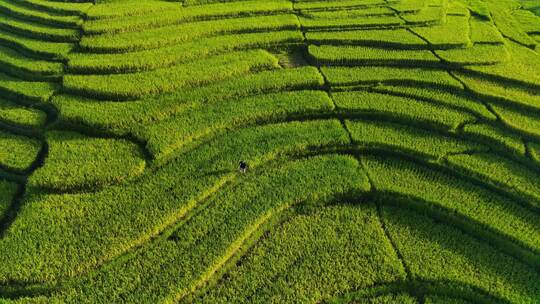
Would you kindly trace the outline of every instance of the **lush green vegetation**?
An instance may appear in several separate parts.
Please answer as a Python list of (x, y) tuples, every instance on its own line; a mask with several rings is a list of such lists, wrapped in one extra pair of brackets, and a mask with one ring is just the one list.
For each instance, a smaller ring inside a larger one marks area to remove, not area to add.
[(347, 45), (357, 45), (374, 46), (409, 49), (427, 49), (427, 42), (426, 42), (405, 29), (399, 29), (387, 30), (373, 29), (371, 30), (357, 30), (329, 31), (321, 31), (307, 32), (306, 36), (309, 41), (313, 41), (313, 43), (324, 44), (337, 43)]
[[(178, 5), (174, 5), (163, 11), (147, 12), (143, 15), (132, 15), (131, 17), (114, 19), (106, 18), (102, 15), (95, 15), (97, 20), (92, 20), (84, 24), (83, 29), (86, 34), (96, 34), (122, 32), (134, 31), (150, 27), (160, 27), (200, 20), (254, 15), (271, 14), (282, 12), (291, 11), (292, 5), (291, 1), (275, 0), (262, 2), (258, 1), (245, 1), (226, 3), (218, 3), (202, 6), (197, 6), (183, 7)], [(130, 10), (131, 6), (120, 6), (119, 10)], [(104, 5), (101, 10), (108, 11), (107, 5)]]
[(438, 66), (440, 62), (438, 58), (428, 50), (408, 50), (382, 49), (367, 47), (337, 46), (328, 45), (322, 46), (309, 46), (309, 53), (313, 60), (320, 64), (327, 65), (382, 65), (405, 66)]
[(126, 99), (138, 99), (149, 95), (172, 92), (183, 89), (215, 82), (224, 79), (245, 74), (251, 71), (264, 70), (278, 67), (277, 59), (263, 51), (255, 50), (228, 54), (169, 68), (146, 72), (109, 75), (69, 75), (64, 77), (63, 85), (67, 91), (101, 99), (121, 100)]
[(7, 100), (0, 99), (0, 121), (9, 125), (19, 127), (36, 129), (40, 127), (45, 123), (46, 117), (45, 113), (41, 111), (34, 109), (30, 107), (24, 107), (16, 104)]
[(21, 54), (8, 48), (0, 47), (0, 51), (2, 63), (2, 71), (16, 75), (24, 79), (33, 79), (44, 80), (55, 77), (59, 77), (63, 69), (61, 63), (52, 62), (41, 60), (33, 60), (21, 55)]
[(33, 173), (28, 182), (30, 186), (55, 191), (73, 191), (79, 189), (94, 189), (126, 180), (142, 173), (145, 167), (145, 162), (138, 146), (128, 141), (124, 140), (85, 137), (79, 134), (70, 132), (52, 132), (45, 135), (49, 148), (47, 162)]
[(195, 144), (203, 138), (214, 136), (228, 129), (242, 126), (279, 120), (286, 120), (296, 116), (314, 115), (332, 111), (334, 106), (331, 100), (326, 93), (319, 91), (296, 91), (294, 92), (284, 92), (219, 102), (219, 103), (194, 107), (168, 119), (142, 127), (136, 131), (136, 134), (147, 142), (147, 148), (157, 160), (161, 160), (193, 142)]
[[(249, 303), (249, 298), (256, 298), (262, 301), (295, 302), (315, 302), (341, 293), (345, 291), (369, 287), (379, 282), (389, 282), (406, 279), (405, 271), (382, 228), (374, 204), (369, 203), (356, 206), (347, 204), (341, 206), (317, 207), (321, 210), (300, 213), (271, 230), (263, 241), (256, 245), (240, 263), (235, 265), (224, 280), (201, 296), (201, 302), (224, 303)], [(404, 300), (411, 297), (401, 296), (393, 300)], [(351, 244), (350, 239), (359, 240)], [(383, 297), (392, 299), (392, 295)], [(379, 303), (385, 303), (381, 298)]]
[(34, 161), (41, 147), (41, 143), (37, 140), (23, 136), (11, 134), (4, 131), (0, 131), (0, 167), (3, 167), (9, 170), (24, 171), (30, 167)]
[(324, 82), (323, 78), (313, 66), (295, 69), (280, 69), (272, 71), (264, 71), (222, 81), (217, 83), (186, 90), (177, 91), (167, 95), (148, 97), (135, 101), (127, 102), (107, 102), (71, 95), (59, 95), (52, 98), (52, 102), (62, 114), (61, 123), (73, 125), (77, 127), (92, 130), (98, 129), (119, 134), (125, 134), (136, 127), (165, 119), (182, 112), (192, 107), (215, 103), (222, 101), (275, 92), (312, 88), (322, 88)]
[(458, 140), (449, 136), (445, 136), (432, 132), (399, 124), (363, 121), (346, 121), (346, 124), (351, 133), (353, 140), (358, 144), (366, 148), (394, 150), (401, 151), (420, 157), (424, 157), (431, 158), (436, 160), (442, 158), (446, 155), (458, 155), (465, 152), (472, 151), (483, 151), (485, 148), (477, 144), (465, 141)]
[[(534, 213), (523, 207), (482, 187), (465, 183), (458, 178), (439, 173), (421, 165), (412, 166), (405, 162), (388, 160), (372, 159), (368, 158), (365, 163), (377, 189), (382, 192), (395, 193), (408, 198), (419, 199), (428, 204), (433, 202), (436, 206), (447, 210), (457, 217), (466, 217), (468, 221), (467, 225), (472, 227), (476, 226), (479, 234), (486, 233), (486, 227), (493, 231), (494, 237), (499, 236), (509, 243), (513, 242), (526, 249), (538, 253), (539, 246), (537, 230), (540, 223)], [(538, 255), (535, 260), (538, 262)]]
[(539, 180), (538, 172), (522, 165), (514, 163), (502, 157), (493, 154), (481, 153), (468, 155), (463, 154), (459, 155), (453, 155), (448, 158), (449, 162), (456, 166), (469, 171), (473, 174), (478, 174), (483, 179), (491, 179), (495, 183), (505, 188), (510, 192), (517, 192), (522, 195), (528, 196), (527, 199), (532, 205), (539, 206), (539, 186), (535, 181)]
[[(459, 298), (461, 294), (466, 294), (474, 290), (490, 290), (490, 303), (504, 302), (527, 303), (533, 303), (537, 300), (540, 293), (538, 285), (538, 272), (524, 264), (520, 261), (502, 254), (485, 243), (445, 224), (439, 223), (428, 216), (395, 207), (382, 209), (389, 233), (395, 242), (397, 250), (401, 253), (412, 278), (422, 281), (428, 281), (447, 280), (451, 281), (446, 291), (440, 291)], [(486, 302), (480, 294), (470, 300), (473, 304)]]
[(8, 182), (4, 180), (0, 180), (0, 193), (1, 197), (0, 204), (0, 218), (4, 218), (7, 214), (8, 211), (11, 206), (11, 203), (15, 195), (16, 191), (16, 185), (12, 183)]
[(333, 94), (334, 99), (339, 110), (347, 113), (358, 112), (361, 114), (377, 116), (387, 120), (415, 122), (416, 123), (430, 125), (439, 129), (455, 129), (466, 123), (474, 121), (474, 116), (439, 105), (429, 103), (410, 98), (366, 91), (357, 91), (353, 92), (342, 92)]
[(540, 0), (147, 0), (0, 0), (0, 303), (274, 303), (537, 304), (540, 299)]
[(92, 73), (98, 74), (115, 73), (123, 73), (150, 70), (171, 66), (235, 50), (254, 48), (270, 48), (288, 44), (297, 44), (301, 42), (303, 38), (300, 32), (296, 31), (279, 31), (277, 32), (266, 32), (226, 35), (201, 39), (193, 42), (151, 50), (127, 53), (113, 54), (98, 54), (76, 53), (70, 54), (68, 68), (70, 72), (83, 74)]
[(297, 18), (293, 15), (287, 14), (275, 16), (248, 17), (226, 20), (220, 19), (216, 20), (202, 21), (152, 29), (144, 31), (139, 31), (116, 34), (109, 34), (88, 36), (84, 36), (80, 43), (81, 47), (92, 52), (121, 52), (141, 50), (157, 48), (195, 40), (206, 37), (221, 34), (257, 31), (275, 31), (287, 29), (294, 29), (299, 27)]

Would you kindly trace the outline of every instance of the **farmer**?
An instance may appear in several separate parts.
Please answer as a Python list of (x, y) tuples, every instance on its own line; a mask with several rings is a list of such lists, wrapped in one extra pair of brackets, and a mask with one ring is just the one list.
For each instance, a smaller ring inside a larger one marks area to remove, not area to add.
[(246, 173), (248, 166), (246, 162), (242, 161), (240, 161), (239, 167), (239, 171), (242, 173)]

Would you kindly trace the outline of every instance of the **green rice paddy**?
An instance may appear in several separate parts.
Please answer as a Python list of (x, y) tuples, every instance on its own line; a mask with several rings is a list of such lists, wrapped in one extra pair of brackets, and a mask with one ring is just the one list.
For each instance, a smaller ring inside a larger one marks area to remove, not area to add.
[[(385, 303), (540, 304), (540, 0), (96, 0), (0, 0), (0, 303)], [(245, 174), (238, 168), (241, 160), (249, 164)]]

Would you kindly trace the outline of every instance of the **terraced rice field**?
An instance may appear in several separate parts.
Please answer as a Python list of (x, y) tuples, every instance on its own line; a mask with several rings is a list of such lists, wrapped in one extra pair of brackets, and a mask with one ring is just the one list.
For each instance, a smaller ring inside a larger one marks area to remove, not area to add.
[[(267, 1), (201, 0), (115, 0), (92, 3), (39, 0), (0, 0), (0, 303), (528, 303), (540, 303), (540, 0), (271, 0)], [(250, 166), (244, 175), (237, 168), (242, 159)]]

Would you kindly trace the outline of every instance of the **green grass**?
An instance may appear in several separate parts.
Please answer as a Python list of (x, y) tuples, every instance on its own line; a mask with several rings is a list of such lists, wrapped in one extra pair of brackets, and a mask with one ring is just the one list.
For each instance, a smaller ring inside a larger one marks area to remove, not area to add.
[(356, 28), (367, 29), (374, 28), (397, 27), (404, 25), (404, 21), (395, 16), (378, 16), (366, 18), (360, 18), (353, 16), (349, 17), (345, 16), (341, 18), (331, 19), (322, 19), (300, 18), (302, 26), (310, 30), (316, 30), (336, 28), (342, 28), (346, 29), (351, 28)]
[(38, 110), (32, 108), (24, 107), (18, 105), (14, 103), (4, 99), (0, 99), (0, 120), (8, 124), (20, 127), (38, 128), (44, 124), (46, 119), (46, 114)]
[(471, 124), (464, 127), (464, 132), (467, 136), (474, 137), (478, 141), (484, 142), (494, 149), (516, 155), (525, 155), (525, 148), (521, 139), (517, 134), (509, 131), (502, 127), (498, 127), (487, 124)]
[(309, 47), (309, 53), (315, 62), (324, 65), (383, 65), (406, 66), (436, 66), (440, 65), (440, 61), (429, 51), (425, 50), (391, 50), (362, 47), (355, 47), (349, 46), (345, 47), (337, 46), (312, 46)]
[(517, 19), (523, 31), (530, 35), (530, 34), (538, 32), (538, 28), (540, 27), (540, 18), (532, 12), (527, 10), (516, 10), (512, 12), (513, 16)]
[(469, 28), (469, 16), (448, 16), (446, 22), (442, 25), (438, 25), (430, 27), (420, 27), (411, 30), (428, 41), (429, 45), (435, 48), (440, 48), (444, 49), (449, 48), (468, 47), (472, 45), (469, 36), (470, 29)]
[(230, 17), (241, 17), (262, 14), (272, 14), (286, 12), (292, 10), (291, 2), (280, 0), (275, 1), (266, 1), (262, 3), (259, 1), (246, 1), (227, 3), (218, 3), (202, 6), (183, 7), (179, 5), (173, 6), (169, 9), (139, 16), (138, 15), (127, 17), (111, 19), (109, 18), (91, 21), (84, 24), (83, 29), (86, 34), (96, 34), (125, 32), (184, 23), (192, 21)]
[[(105, 287), (117, 283), (116, 272), (121, 270), (126, 282), (134, 288), (134, 292), (126, 293), (111, 288), (106, 291), (112, 297), (144, 302), (167, 301), (178, 301), (188, 294), (191, 289), (204, 284), (213, 277), (214, 271), (250, 244), (250, 236), (260, 236), (260, 229), (272, 223), (281, 213), (294, 206), (308, 204), (313, 201), (325, 202), (342, 193), (365, 187), (367, 180), (359, 171), (358, 163), (350, 157), (330, 155), (291, 162), (265, 172), (253, 179), (240, 181), (239, 186), (222, 192), (209, 200), (208, 206), (189, 219), (189, 225), (181, 225), (168, 239), (160, 239), (147, 249), (136, 253), (136, 259), (122, 261), (117, 269), (105, 270), (96, 274), (97, 280)], [(66, 296), (69, 301), (77, 301), (83, 298), (94, 298), (100, 296), (89, 290), (79, 290), (75, 289)], [(151, 283), (146, 285), (128, 283), (132, 278), (141, 276), (140, 267), (145, 269), (142, 281)], [(156, 259), (169, 261), (165, 273), (154, 261)], [(399, 275), (399, 271), (388, 267), (387, 276)], [(383, 250), (385, 244), (377, 246), (373, 250)], [(180, 264), (175, 258), (180, 256), (185, 256)], [(146, 262), (142, 265), (134, 261), (139, 259)], [(253, 198), (257, 198), (258, 204), (251, 203)], [(317, 179), (308, 178), (315, 175)]]
[(8, 96), (25, 101), (40, 102), (47, 102), (54, 93), (57, 87), (54, 83), (44, 82), (40, 82), (22, 81), (18, 78), (12, 77), (5, 74), (0, 73), (0, 92), (2, 92), (4, 96)]
[(353, 8), (346, 10), (340, 10), (318, 11), (303, 11), (302, 15), (310, 18), (319, 19), (327, 19), (350, 18), (355, 18), (381, 16), (390, 16), (395, 15), (394, 11), (387, 7), (375, 6), (373, 7)]
[(29, 168), (34, 163), (41, 148), (41, 143), (37, 140), (23, 136), (15, 135), (4, 131), (0, 131), (0, 166), (14, 172), (22, 172)]
[(357, 91), (355, 92), (342, 92), (333, 94), (334, 99), (339, 110), (345, 112), (358, 112), (367, 115), (379, 116), (386, 120), (411, 122), (425, 125), (433, 127), (437, 129), (448, 130), (454, 129), (467, 122), (474, 121), (474, 116), (439, 105), (404, 97), (394, 96), (382, 93), (378, 93), (366, 91)]
[(279, 31), (277, 32), (266, 32), (228, 35), (205, 38), (193, 42), (151, 50), (127, 53), (113, 54), (99, 54), (73, 53), (69, 55), (68, 71), (74, 73), (95, 73), (102, 74), (106, 73), (135, 72), (150, 70), (166, 67), (188, 62), (194, 60), (236, 50), (252, 48), (270, 48), (274, 46), (286, 44), (299, 44), (303, 39), (302, 35), (296, 31)]
[(42, 12), (38, 9), (27, 8), (13, 4), (11, 1), (3, 1), (0, 5), (0, 12), (7, 15), (16, 17), (24, 20), (60, 27), (74, 27), (78, 26), (82, 22), (78, 16), (66, 16), (51, 14), (46, 12)]
[(108, 75), (65, 75), (63, 84), (66, 90), (86, 96), (104, 99), (121, 100), (142, 98), (146, 96), (172, 92), (180, 89), (203, 85), (245, 74), (251, 71), (264, 70), (278, 67), (277, 59), (266, 52), (258, 50), (227, 54), (166, 69), (130, 74)]
[(25, 53), (41, 58), (60, 60), (66, 57), (73, 47), (73, 45), (68, 43), (62, 43), (42, 41), (26, 37), (5, 31), (0, 30), (0, 41), (3, 45), (8, 46)]
[(523, 8), (528, 10), (532, 12), (538, 16), (540, 16), (540, 7), (537, 0), (521, 0), (520, 3)]
[(539, 173), (532, 169), (491, 153), (477, 153), (479, 154), (465, 155), (467, 154), (450, 155), (448, 158), (449, 163), (456, 167), (463, 169), (473, 174), (477, 174), (480, 179), (485, 180), (492, 180), (495, 185), (505, 189), (509, 192), (515, 192), (519, 195), (527, 197), (530, 204), (537, 207), (540, 206), (540, 187), (534, 182), (540, 179)]
[(530, 135), (538, 137), (540, 136), (540, 120), (539, 122), (540, 115), (535, 113), (531, 114), (524, 111), (517, 110), (511, 107), (500, 105), (493, 105), (493, 110), (500, 115), (502, 121), (509, 126), (515, 129), (523, 132)]
[(453, 2), (442, 3), (443, 5), (447, 5), (447, 16), (451, 17), (453, 16), (470, 17), (472, 13), (471, 14), (471, 10), (468, 9), (464, 3), (451, 1)]
[(528, 36), (522, 28), (521, 25), (511, 13), (509, 10), (495, 4), (490, 4), (492, 7), (491, 12), (494, 22), (501, 33), (505, 36), (525, 46), (530, 47), (535, 47), (537, 43), (530, 37)]
[[(133, 183), (122, 186), (109, 187), (95, 193), (32, 195), (20, 211), (19, 220), (8, 229), (2, 241), (0, 257), (14, 263), (0, 263), (0, 282), (10, 278), (21, 280), (44, 280), (77, 275), (147, 242), (165, 229), (176, 223), (208, 196), (216, 193), (229, 182), (239, 179), (236, 166), (238, 158), (248, 161), (252, 170), (286, 154), (292, 155), (327, 146), (348, 143), (348, 137), (338, 121), (324, 121), (285, 123), (247, 129), (222, 136), (189, 153), (184, 154), (169, 165), (150, 174), (144, 174)], [(360, 181), (354, 177), (361, 173), (352, 165), (354, 161), (348, 157), (343, 160), (336, 160), (342, 165), (328, 166), (332, 171), (320, 170), (316, 161), (310, 165), (327, 182), (327, 186), (322, 187), (321, 179), (306, 178), (305, 181), (324, 193), (335, 193), (341, 188), (345, 191), (350, 186), (359, 187)], [(336, 187), (336, 176), (344, 176), (341, 187)], [(81, 226), (81, 218), (93, 218)], [(148, 264), (159, 267), (159, 262)], [(63, 221), (54, 221), (60, 215)], [(45, 263), (33, 263), (36, 259)], [(136, 268), (132, 275), (138, 275)], [(345, 172), (337, 168), (345, 168)]]
[(14, 32), (26, 37), (51, 41), (64, 42), (76, 42), (79, 37), (79, 33), (77, 29), (57, 28), (46, 25), (41, 25), (37, 23), (30, 23), (13, 18), (12, 17), (0, 14), (0, 29), (10, 32)]
[(436, 53), (441, 59), (449, 64), (464, 65), (493, 65), (510, 60), (510, 54), (504, 46), (487, 44), (485, 45), (478, 45), (478, 44), (470, 48), (466, 49), (436, 50)]
[(224, 100), (235, 99), (260, 94), (297, 89), (314, 88), (321, 88), (324, 82), (322, 77), (313, 66), (295, 69), (282, 69), (262, 72), (224, 81), (190, 90), (176, 92), (169, 95), (135, 101), (127, 103), (107, 102), (84, 99), (68, 95), (60, 95), (53, 97), (52, 102), (59, 110), (61, 114), (60, 121), (67, 124), (78, 126), (87, 126), (85, 128), (112, 131), (116, 133), (124, 134), (130, 129), (137, 125), (150, 123), (168, 118), (175, 114), (180, 113), (198, 104), (209, 104)]
[(90, 19), (98, 19), (115, 18), (129, 16), (138, 16), (156, 12), (161, 12), (177, 8), (179, 3), (158, 1), (152, 0), (130, 0), (128, 1), (105, 1), (99, 5), (94, 6), (86, 12), (86, 16)]
[(536, 57), (535, 52), (516, 43), (513, 43), (507, 40), (506, 47), (510, 54), (510, 60), (505, 61), (493, 66), (478, 66), (468, 67), (467, 69), (494, 77), (521, 84), (523, 86), (539, 87), (540, 83), (540, 76), (536, 72), (540, 67), (540, 62)]
[(295, 8), (301, 10), (315, 9), (338, 8), (343, 8), (347, 9), (351, 7), (368, 7), (371, 5), (380, 5), (384, 4), (384, 1), (378, 0), (368, 0), (370, 1), (362, 0), (331, 0), (327, 1), (295, 1)]
[(145, 168), (145, 161), (138, 146), (126, 140), (91, 138), (72, 132), (49, 132), (46, 138), (49, 145), (48, 157), (45, 165), (34, 172), (29, 179), (28, 186), (42, 188), (52, 191), (92, 190), (127, 180), (141, 174)]
[(407, 294), (391, 294), (387, 295), (376, 296), (369, 298), (365, 298), (356, 302), (359, 302), (357, 303), (375, 304), (401, 303), (406, 304), (411, 304), (418, 303), (416, 298), (414, 296)]
[[(449, 81), (449, 83), (444, 83), (439, 87), (433, 86), (430, 84), (424, 85), (411, 85), (407, 86), (387, 85), (380, 86), (375, 89), (377, 92), (401, 95), (414, 99), (422, 100), (428, 103), (432, 103), (436, 105), (444, 106), (455, 110), (462, 111), (474, 116), (479, 120), (492, 121), (496, 120), (496, 116), (488, 110), (484, 104), (479, 100), (473, 99), (465, 93), (463, 91), (460, 84), (457, 88), (452, 88), (452, 86), (457, 84), (453, 81)], [(448, 92), (448, 85), (450, 84), (450, 90), (452, 93)], [(435, 75), (432, 80), (437, 81)], [(446, 81), (449, 80), (442, 78)]]
[(299, 91), (297, 92), (285, 92), (253, 97), (218, 102), (214, 104), (197, 106), (169, 119), (145, 126), (135, 131), (137, 136), (144, 140), (147, 144), (147, 148), (157, 161), (161, 161), (176, 151), (180, 150), (191, 143), (200, 141), (202, 138), (214, 136), (227, 130), (274, 121), (284, 120), (299, 117), (319, 114), (333, 110), (333, 103), (324, 91)]
[(531, 108), (536, 110), (540, 109), (540, 100), (537, 92), (535, 88), (507, 85), (502, 87), (498, 82), (487, 80), (483, 78), (472, 76), (465, 73), (460, 73), (456, 76), (465, 83), (470, 89), (470, 90), (487, 99), (505, 100), (505, 104), (519, 108), (525, 107), (527, 109)]
[(466, 4), (468, 9), (470, 10), (472, 15), (480, 19), (485, 20), (491, 20), (490, 10), (484, 0), (460, 0), (465, 4)]
[(13, 199), (15, 195), (17, 188), (16, 184), (8, 182), (4, 180), (0, 180), (0, 218), (3, 218), (7, 213), (11, 205)]
[(296, 29), (299, 27), (298, 20), (294, 15), (285, 14), (276, 16), (264, 16), (239, 18), (228, 20), (217, 20), (203, 21), (177, 25), (137, 32), (131, 32), (116, 34), (108, 34), (93, 36), (84, 36), (79, 45), (84, 49), (93, 52), (115, 52), (119, 53), (164, 47), (192, 41), (206, 37), (227, 34), (250, 31), (272, 31)]
[(306, 33), (307, 40), (314, 42), (312, 43), (324, 44), (338, 43), (356, 45), (377, 46), (395, 48), (411, 49), (427, 48), (426, 42), (408, 31), (404, 29), (393, 29), (391, 30), (356, 30), (332, 31), (315, 31)]
[[(442, 287), (437, 290), (442, 293), (451, 295), (459, 298), (461, 294), (474, 289), (480, 289), (504, 301), (514, 303), (534, 303), (540, 294), (539, 287), (534, 283), (538, 281), (538, 273), (520, 261), (494, 250), (490, 245), (480, 241), (448, 225), (442, 224), (425, 215), (395, 207), (384, 207), (384, 216), (389, 231), (411, 272), (413, 278), (424, 281), (443, 281), (467, 284), (463, 287), (458, 285), (453, 288), (452, 283), (448, 283), (446, 288)], [(482, 303), (482, 297), (472, 303)], [(491, 298), (490, 303), (496, 302)]]
[(453, 90), (458, 90), (462, 89), (462, 85), (443, 70), (433, 69), (411, 68), (405, 68), (381, 66), (353, 67), (322, 67), (321, 70), (326, 76), (329, 82), (333, 86), (346, 86), (376, 84), (393, 84), (403, 86), (407, 84), (411, 84), (415, 86), (424, 86), (429, 87), (434, 86), (449, 87)]
[(33, 8), (49, 12), (54, 14), (65, 15), (80, 15), (84, 12), (88, 10), (92, 5), (91, 3), (65, 2), (55, 2), (43, 0), (16, 0), (12, 1), (19, 5), (23, 5), (30, 8)]
[(41, 60), (37, 60), (21, 55), (20, 53), (8, 48), (0, 46), (0, 52), (2, 65), (1, 69), (3, 72), (12, 74), (20, 77), (24, 79), (37, 80), (45, 80), (51, 78), (59, 77), (63, 71), (63, 67), (60, 63)]
[[(266, 238), (248, 253), (240, 265), (235, 265), (226, 274), (226, 278), (220, 281), (197, 301), (217, 303), (242, 303), (251, 301), (264, 302), (274, 301), (279, 302), (319, 302), (346, 291), (370, 287), (377, 282), (389, 282), (405, 279), (405, 273), (380, 224), (376, 209), (372, 203), (357, 205), (341, 205), (323, 208), (307, 214), (300, 214), (293, 217), (282, 225), (271, 230)], [(368, 303), (384, 303), (383, 299), (388, 300), (393, 299), (402, 303), (410, 297), (384, 296), (376, 302)]]
[(425, 208), (436, 207), (443, 208), (447, 217), (456, 216), (466, 217), (469, 227), (482, 236), (487, 226), (496, 236), (500, 235), (502, 247), (510, 248), (515, 242), (520, 247), (531, 252), (534, 260), (538, 263), (539, 238), (538, 227), (539, 223), (535, 213), (501, 196), (481, 187), (464, 182), (462, 179), (408, 162), (377, 157), (367, 157), (364, 162), (377, 190), (389, 193), (395, 193), (414, 200), (420, 199)]
[[(538, 54), (540, 2), (528, 0), (105, 0), (89, 1), (0, 0), (0, 303), (317, 303), (534, 304), (540, 297), (540, 185), (540, 58)], [(240, 161), (248, 162), (246, 173), (239, 169)]]
[(418, 25), (435, 25), (444, 24), (446, 21), (446, 12), (444, 7), (438, 6), (429, 6), (416, 13), (418, 14), (404, 15), (402, 16), (407, 24)]
[(529, 143), (530, 150), (531, 156), (535, 161), (540, 162), (540, 144), (538, 143)]
[(427, 158), (433, 160), (438, 160), (448, 155), (463, 153), (470, 151), (482, 151), (486, 149), (480, 145), (446, 136), (409, 126), (392, 123), (388, 123), (357, 121), (346, 121), (346, 126), (350, 130), (354, 143), (364, 149), (383, 149), (389, 151), (397, 151), (421, 158)]
[(469, 302), (469, 301), (457, 298), (446, 297), (438, 296), (430, 296), (425, 298), (425, 303), (430, 304), (444, 304), (442, 303), (451, 304), (468, 304), (472, 302)]
[(476, 43), (489, 44), (503, 44), (504, 40), (503, 37), (495, 25), (491, 22), (487, 22), (483, 20), (479, 20), (478, 18), (474, 18), (470, 20), (471, 32), (471, 38), (472, 42)]
[(410, 1), (400, 1), (396, 3), (393, 3), (389, 6), (395, 10), (401, 13), (417, 13), (426, 8), (429, 1), (425, 0), (412, 0)]

